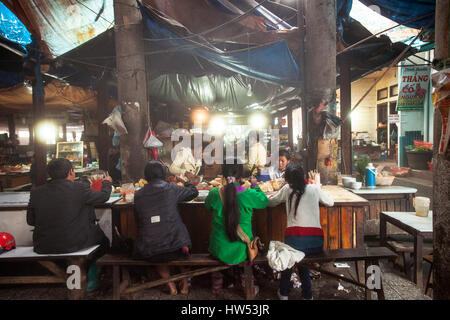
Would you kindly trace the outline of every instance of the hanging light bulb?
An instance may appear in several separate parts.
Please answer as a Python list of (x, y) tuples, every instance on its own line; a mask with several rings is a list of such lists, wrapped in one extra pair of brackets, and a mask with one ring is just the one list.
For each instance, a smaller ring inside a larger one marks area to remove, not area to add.
[(251, 83), (250, 85), (250, 82), (247, 86), (247, 96), (250, 97), (253, 95)]

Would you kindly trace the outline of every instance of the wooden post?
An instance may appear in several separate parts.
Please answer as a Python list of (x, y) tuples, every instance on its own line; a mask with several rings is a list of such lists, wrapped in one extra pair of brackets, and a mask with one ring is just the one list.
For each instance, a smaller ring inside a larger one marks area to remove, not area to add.
[(14, 135), (16, 134), (16, 130), (15, 125), (14, 116), (13, 114), (9, 114), (7, 117), (8, 123), (9, 136), (10, 138)]
[(339, 60), (340, 80), (340, 98), (341, 118), (343, 122), (341, 129), (341, 172), (344, 174), (352, 174), (352, 147), (351, 124), (351, 119), (350, 115), (351, 109), (351, 78), (350, 65), (347, 59), (342, 58)]
[(29, 145), (33, 145), (34, 143), (34, 137), (33, 124), (29, 124), (28, 126), (29, 132)]
[[(299, 151), (302, 157), (304, 167), (308, 162), (308, 154), (306, 151), (308, 132), (308, 122), (307, 120), (308, 116), (305, 97), (306, 87), (306, 72), (307, 66), (305, 62), (305, 45), (304, 43), (306, 30), (305, 27), (305, 17), (304, 13), (305, 11), (304, 4), (303, 0), (297, 0), (297, 23), (299, 30), (299, 52), (297, 60), (299, 67), (300, 93), (301, 106), (302, 118), (302, 145)], [(307, 167), (303, 168), (307, 170)]]
[(63, 141), (65, 141), (66, 143), (67, 139), (67, 124), (65, 123), (62, 124), (63, 136)]
[[(305, 107), (309, 109), (317, 107), (318, 105), (316, 97), (320, 97), (328, 102), (329, 108), (332, 113), (335, 112), (334, 108), (336, 96), (336, 0), (305, 0), (304, 6), (305, 22), (305, 63), (308, 67), (305, 77)], [(308, 112), (308, 152), (310, 156), (308, 158), (308, 170), (315, 169), (317, 165), (318, 142), (323, 132), (323, 127), (314, 123), (312, 119), (312, 115), (314, 111)]]
[(45, 143), (43, 143), (37, 133), (37, 127), (44, 118), (45, 95), (44, 86), (42, 79), (42, 76), (40, 72), (40, 57), (38, 57), (35, 68), (35, 78), (32, 83), (33, 119), (33, 124), (35, 137), (34, 142), (34, 157), (35, 183), (37, 186), (42, 185), (46, 183), (47, 174), (46, 169), (46, 148)]
[[(442, 127), (442, 117), (439, 110), (435, 108), (434, 119), (433, 156), (433, 217), (434, 271), (433, 298), (439, 300), (446, 300), (450, 299), (450, 252), (448, 249), (450, 245), (450, 217), (449, 213), (450, 203), (450, 164), (448, 152), (447, 157), (438, 154), (440, 140)], [(435, 60), (444, 60), (449, 58), (449, 44), (448, 40), (449, 30), (449, 24), (450, 0), (437, 0), (435, 14)]]
[(105, 78), (97, 82), (97, 111), (98, 129), (97, 146), (99, 165), (99, 169), (104, 170), (108, 170), (108, 152), (111, 143), (111, 139), (108, 134), (108, 126), (102, 123), (108, 115), (108, 105), (107, 82)]
[(294, 143), (293, 136), (293, 109), (290, 107), (288, 110), (287, 114), (288, 130), (288, 139), (289, 147), (293, 150)]
[(147, 90), (146, 68), (143, 43), (142, 37), (143, 31), (142, 19), (140, 11), (136, 9), (136, 0), (114, 0), (114, 8), (116, 25), (115, 30), (116, 61), (118, 84), (118, 98), (123, 111), (123, 120), (129, 134), (121, 135), (120, 142), (121, 156), (122, 182), (132, 182), (137, 180), (143, 176), (144, 170), (148, 157), (148, 153), (143, 147), (142, 143), (150, 123), (149, 112), (149, 104)]

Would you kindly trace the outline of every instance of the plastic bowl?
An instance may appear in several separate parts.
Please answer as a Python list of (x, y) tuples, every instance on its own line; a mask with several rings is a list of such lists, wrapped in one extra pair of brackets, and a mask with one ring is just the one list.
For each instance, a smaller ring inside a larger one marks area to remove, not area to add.
[(344, 187), (351, 188), (351, 184), (354, 182), (356, 182), (356, 178), (352, 177), (342, 177), (342, 182), (344, 186)]
[(357, 190), (361, 188), (362, 186), (362, 182), (352, 182), (351, 184), (351, 188)]

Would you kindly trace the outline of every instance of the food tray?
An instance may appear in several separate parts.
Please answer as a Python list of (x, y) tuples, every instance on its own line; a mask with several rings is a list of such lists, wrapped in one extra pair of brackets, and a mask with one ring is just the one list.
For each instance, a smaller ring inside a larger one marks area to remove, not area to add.
[(384, 176), (386, 177), (380, 176), (376, 176), (376, 185), (379, 186), (391, 186), (395, 178), (395, 176)]

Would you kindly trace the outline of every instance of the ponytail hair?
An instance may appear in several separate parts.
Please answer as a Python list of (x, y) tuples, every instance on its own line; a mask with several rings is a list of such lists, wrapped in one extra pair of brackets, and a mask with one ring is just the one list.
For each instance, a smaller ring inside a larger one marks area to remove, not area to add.
[(288, 203), (289, 207), (292, 207), (292, 202), (294, 195), (297, 195), (294, 209), (294, 218), (297, 213), (297, 209), (301, 198), (305, 191), (306, 185), (305, 177), (303, 168), (300, 165), (294, 164), (287, 167), (285, 175), (285, 178), (288, 183), (290, 187), (293, 191), (289, 196), (289, 201)]
[(236, 158), (233, 159), (227, 159), (222, 166), (223, 175), (227, 181), (227, 183), (224, 188), (223, 197), (223, 211), (225, 222), (225, 230), (228, 237), (231, 242), (237, 241), (241, 240), (240, 239), (237, 234), (237, 228), (239, 224), (240, 219), (240, 215), (239, 205), (237, 197), (236, 187), (234, 184), (235, 182), (240, 180), (243, 172), (243, 164), (238, 164)]

